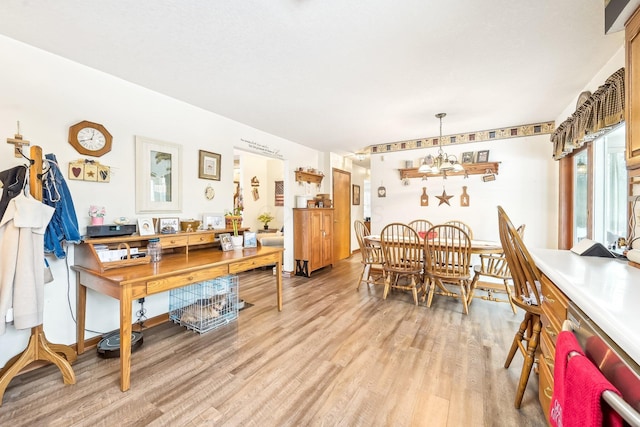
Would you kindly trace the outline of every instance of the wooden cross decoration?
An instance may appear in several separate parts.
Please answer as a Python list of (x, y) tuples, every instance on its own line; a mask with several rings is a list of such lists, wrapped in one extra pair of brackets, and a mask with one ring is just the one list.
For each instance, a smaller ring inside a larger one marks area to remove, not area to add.
[(22, 147), (31, 145), (29, 141), (23, 139), (22, 135), (20, 133), (20, 126), (18, 120), (17, 125), (17, 132), (14, 136), (14, 138), (7, 138), (7, 143), (14, 145), (14, 156), (18, 158), (23, 157), (22, 151)]

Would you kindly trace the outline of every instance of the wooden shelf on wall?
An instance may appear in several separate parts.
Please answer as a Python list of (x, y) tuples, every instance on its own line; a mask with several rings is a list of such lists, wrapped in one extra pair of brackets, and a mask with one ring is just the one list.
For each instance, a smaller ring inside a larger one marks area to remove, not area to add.
[(319, 187), (325, 175), (304, 171), (297, 170), (295, 173), (295, 180), (298, 182), (316, 183)]
[[(495, 174), (498, 174), (499, 164), (501, 162), (487, 162), (485, 163), (476, 163), (462, 164), (464, 171), (456, 172), (452, 171), (446, 172), (446, 176), (464, 176), (466, 171), (466, 175), (483, 175), (488, 172)], [(421, 178), (424, 176), (431, 177), (442, 176), (441, 172), (437, 174), (431, 173), (420, 173), (417, 168), (404, 168), (399, 170), (401, 179), (410, 178)]]

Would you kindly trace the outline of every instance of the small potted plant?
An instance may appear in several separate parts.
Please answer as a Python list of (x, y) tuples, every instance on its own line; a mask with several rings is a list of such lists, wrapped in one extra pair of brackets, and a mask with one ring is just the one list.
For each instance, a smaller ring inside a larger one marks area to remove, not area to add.
[[(242, 208), (237, 207), (230, 211), (226, 211), (225, 216), (225, 225), (227, 229), (238, 228), (236, 227), (241, 227), (242, 223)], [(234, 226), (234, 221), (236, 225)]]
[(264, 224), (264, 229), (268, 231), (268, 226), (269, 222), (273, 221), (275, 218), (271, 213), (267, 212), (265, 212), (258, 216), (257, 220)]
[(88, 213), (91, 218), (91, 225), (102, 225), (104, 220), (104, 215), (105, 217), (106, 213), (105, 207), (101, 206), (93, 205), (91, 205)]
[(229, 228), (233, 230), (233, 234), (231, 237), (232, 244), (235, 250), (236, 249), (242, 248), (243, 242), (243, 236), (239, 234), (238, 230), (242, 223), (242, 213), (241, 208), (237, 207), (232, 211), (227, 211), (225, 214), (226, 229), (230, 229)]

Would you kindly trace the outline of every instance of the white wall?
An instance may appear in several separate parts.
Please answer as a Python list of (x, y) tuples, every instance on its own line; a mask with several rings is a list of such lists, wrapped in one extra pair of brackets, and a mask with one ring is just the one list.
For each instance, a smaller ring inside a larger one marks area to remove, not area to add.
[[(480, 175), (470, 175), (468, 180), (461, 176), (429, 177), (426, 182), (418, 178), (412, 178), (408, 186), (402, 185), (398, 169), (403, 168), (406, 160), (412, 160), (416, 166), (426, 154), (437, 155), (437, 148), (386, 153), (371, 156), (372, 207), (372, 233), (379, 233), (383, 226), (391, 222), (406, 222), (420, 218), (428, 219), (435, 224), (455, 219), (460, 220), (470, 225), (476, 239), (498, 240), (497, 206), (501, 205), (516, 225), (523, 223), (527, 224), (525, 240), (531, 246), (557, 248), (558, 164), (551, 159), (552, 147), (548, 135), (535, 136), (475, 143), (446, 147), (446, 152), (460, 158), (462, 152), (469, 151), (490, 150), (489, 161), (501, 161), (496, 181), (483, 182)], [(461, 186), (467, 186), (470, 203), (469, 207), (460, 207)], [(449, 204), (440, 204), (436, 196), (441, 196), (444, 188), (447, 195), (453, 195)], [(427, 188), (429, 205), (422, 208), (420, 201), (423, 186)], [(386, 198), (377, 197), (377, 188), (382, 185), (386, 186)]]
[[(83, 119), (103, 124), (113, 136), (113, 150), (97, 160), (112, 168), (111, 182), (105, 184), (67, 180), (72, 194), (82, 234), (89, 221), (87, 210), (91, 204), (104, 205), (107, 210), (106, 222), (111, 223), (115, 217), (125, 216), (135, 220), (135, 163), (134, 136), (138, 135), (182, 145), (182, 212), (163, 215), (184, 218), (200, 218), (203, 213), (222, 212), (233, 207), (233, 149), (237, 148), (281, 159), (284, 165), (285, 205), (280, 220), (288, 229), (292, 229), (292, 210), (295, 195), (309, 191), (304, 186), (294, 185), (294, 167), (305, 165), (318, 167), (319, 152), (295, 143), (230, 120), (5, 37), (0, 35), (0, 56), (8, 59), (0, 70), (0, 130), (5, 139), (16, 134), (16, 121), (20, 121), (22, 135), (33, 144), (41, 145), (45, 153), (54, 153), (62, 169), (66, 170), (69, 161), (83, 158), (67, 143), (69, 127)], [(45, 287), (44, 330), (53, 343), (75, 343), (75, 277), (67, 268), (74, 263), (72, 248), (66, 260), (50, 260), (55, 280)], [(87, 328), (99, 332), (106, 332), (118, 328), (118, 302), (89, 290), (87, 312)], [(17, 331), (10, 325), (6, 334), (0, 337), (0, 366), (25, 348), (30, 331)], [(198, 153), (201, 149), (221, 154), (221, 181), (198, 179)], [(152, 317), (168, 311), (167, 293), (146, 298), (147, 317)], [(25, 162), (12, 156), (13, 145), (4, 144), (0, 158), (0, 171)], [(292, 249), (285, 250), (285, 270), (293, 270)], [(204, 197), (204, 190), (210, 184), (217, 194), (211, 202)], [(285, 237), (285, 247), (293, 248), (293, 240), (290, 232)], [(140, 307), (134, 302), (134, 313)]]

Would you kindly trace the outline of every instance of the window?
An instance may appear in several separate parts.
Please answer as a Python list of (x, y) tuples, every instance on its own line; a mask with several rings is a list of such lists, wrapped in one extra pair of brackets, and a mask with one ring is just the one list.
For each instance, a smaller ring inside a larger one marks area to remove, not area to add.
[(589, 144), (587, 148), (575, 153), (572, 157), (573, 177), (573, 192), (572, 196), (573, 220), (573, 245), (586, 237), (609, 246), (620, 237), (627, 237), (627, 175), (625, 161), (625, 126), (622, 124)]

